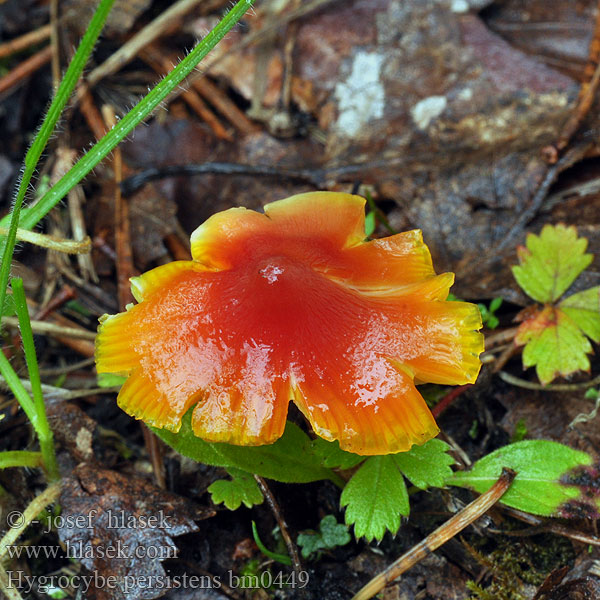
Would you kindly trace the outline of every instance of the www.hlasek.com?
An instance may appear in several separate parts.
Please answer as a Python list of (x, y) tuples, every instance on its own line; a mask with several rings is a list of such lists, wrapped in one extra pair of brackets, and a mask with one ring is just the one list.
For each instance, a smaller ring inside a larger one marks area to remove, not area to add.
[(179, 588), (194, 589), (218, 589), (227, 584), (228, 588), (260, 589), (305, 588), (309, 581), (309, 573), (305, 571), (273, 574), (269, 571), (264, 571), (259, 575), (237, 575), (229, 570), (225, 577), (215, 576), (178, 575), (128, 576), (121, 577), (111, 576), (103, 576), (95, 571), (92, 575), (76, 575), (72, 576), (62, 575), (35, 576), (29, 575), (22, 571), (7, 570), (8, 588), (17, 589), (24, 594), (32, 593), (47, 594), (55, 590), (71, 588), (80, 591), (84, 596), (89, 589), (117, 589), (126, 594), (132, 590), (149, 589), (155, 590)]
[(164, 560), (178, 557), (178, 548), (173, 545), (138, 545), (131, 547), (124, 544), (122, 540), (116, 540), (115, 543), (94, 545), (80, 540), (74, 543), (65, 542), (65, 547), (46, 545), (33, 546), (27, 545), (12, 545), (7, 547), (7, 556), (12, 559), (21, 558), (40, 558), (49, 559), (64, 558), (77, 560), (90, 559), (153, 559)]

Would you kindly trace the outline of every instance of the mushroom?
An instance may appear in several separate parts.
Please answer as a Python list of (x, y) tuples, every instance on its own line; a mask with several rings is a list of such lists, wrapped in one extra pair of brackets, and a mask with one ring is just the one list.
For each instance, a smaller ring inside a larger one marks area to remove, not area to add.
[(192, 427), (195, 435), (205, 440), (240, 445), (261, 445), (275, 442), (283, 433), (290, 399), (300, 408), (316, 434), (328, 440), (338, 440), (342, 449), (364, 455), (396, 453), (427, 441), (439, 432), (433, 417), (414, 381), (444, 384), (474, 383), (478, 375), (483, 342), (480, 312), (474, 304), (446, 300), (455, 276), (451, 273), (436, 275), (419, 229), (371, 241), (364, 240), (364, 198), (344, 193), (310, 192), (265, 205), (264, 214), (237, 207), (213, 215), (190, 236), (193, 260), (168, 263), (131, 280), (133, 293), (138, 304), (129, 306), (127, 312), (100, 318), (96, 357), (98, 371), (129, 375), (118, 396), (118, 404), (125, 412), (155, 427), (178, 432), (183, 415), (193, 406)]

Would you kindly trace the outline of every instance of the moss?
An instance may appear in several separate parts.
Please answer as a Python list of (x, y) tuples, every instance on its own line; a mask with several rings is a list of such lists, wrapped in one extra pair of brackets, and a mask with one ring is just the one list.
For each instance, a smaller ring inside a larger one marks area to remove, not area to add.
[[(473, 545), (465, 544), (467, 548), (481, 566), (487, 569), (490, 577), (481, 583), (469, 582), (467, 586), (477, 600), (525, 600), (530, 596), (525, 589), (529, 586), (539, 586), (551, 571), (561, 566), (572, 563), (575, 555), (571, 544), (567, 539), (549, 534), (540, 534), (526, 537), (501, 535), (473, 540)], [(511, 525), (505, 521), (504, 528), (522, 529), (520, 524)]]

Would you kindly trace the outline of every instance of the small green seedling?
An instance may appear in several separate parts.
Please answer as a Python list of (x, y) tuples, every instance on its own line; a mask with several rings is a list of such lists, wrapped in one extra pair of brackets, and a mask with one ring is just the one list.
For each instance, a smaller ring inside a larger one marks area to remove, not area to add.
[(578, 237), (576, 229), (560, 224), (556, 226), (546, 225), (539, 236), (532, 234), (527, 235), (526, 247), (518, 248), (519, 265), (511, 268), (516, 280), (527, 295), (540, 304), (521, 324), (515, 338), (515, 344), (523, 347), (523, 364), (525, 368), (535, 366), (537, 374), (543, 385), (560, 376), (566, 377), (580, 370), (589, 372), (590, 364), (588, 355), (593, 351), (589, 339), (600, 343), (600, 285), (565, 297), (574, 280), (592, 263), (593, 255), (585, 253), (588, 239)]
[(334, 515), (327, 515), (321, 521), (319, 525), (319, 531), (298, 534), (297, 543), (301, 549), (302, 557), (307, 558), (314, 556), (319, 557), (323, 551), (330, 550), (348, 544), (351, 540), (347, 525), (338, 523)]
[(488, 306), (482, 303), (477, 303), (481, 313), (483, 325), (492, 330), (499, 326), (499, 320), (495, 313), (499, 309), (502, 304), (502, 298), (497, 297), (492, 300)]

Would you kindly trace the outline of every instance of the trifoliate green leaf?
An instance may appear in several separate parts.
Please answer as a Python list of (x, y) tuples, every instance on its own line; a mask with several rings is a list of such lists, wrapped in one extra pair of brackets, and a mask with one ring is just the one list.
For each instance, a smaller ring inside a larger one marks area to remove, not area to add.
[(571, 318), (587, 336), (597, 343), (600, 342), (600, 285), (587, 290), (571, 295), (560, 303), (561, 310)]
[(547, 384), (559, 375), (567, 376), (579, 370), (589, 371), (590, 365), (587, 355), (593, 351), (590, 343), (577, 323), (561, 309), (551, 306), (547, 306), (542, 310), (521, 324), (514, 341), (518, 345), (525, 344), (522, 360), (525, 368), (535, 366), (537, 375), (542, 384)]
[(364, 461), (365, 457), (356, 454), (341, 450), (337, 440), (332, 442), (326, 440), (322, 438), (317, 438), (312, 441), (313, 453), (321, 458), (323, 466), (329, 468), (349, 469)]
[(591, 456), (555, 442), (543, 440), (527, 440), (508, 445), (495, 451), (476, 462), (470, 471), (454, 473), (445, 483), (452, 485), (471, 488), (480, 493), (487, 491), (499, 478), (504, 466), (516, 471), (517, 475), (510, 488), (500, 499), (503, 504), (534, 514), (546, 516), (569, 517), (591, 516), (596, 519), (600, 508), (600, 496), (597, 492), (600, 487), (600, 474), (597, 465), (593, 465)]
[(421, 446), (413, 446), (410, 451), (392, 455), (398, 468), (417, 488), (424, 489), (431, 487), (443, 487), (447, 478), (453, 473), (450, 467), (455, 461), (446, 451), (450, 448), (444, 441), (433, 439)]
[(525, 247), (520, 247), (517, 252), (521, 265), (512, 267), (513, 275), (524, 292), (539, 303), (548, 303), (553, 302), (560, 298), (582, 271), (592, 262), (593, 256), (585, 253), (587, 246), (587, 239), (577, 237), (576, 227), (568, 227), (561, 224), (555, 226), (545, 225), (540, 235), (528, 234)]
[(369, 457), (347, 483), (341, 495), (341, 507), (346, 507), (345, 520), (348, 525), (354, 525), (355, 538), (365, 537), (369, 541), (376, 539), (381, 540), (387, 529), (394, 534), (399, 530), (401, 515), (407, 516), (409, 512), (409, 499), (404, 479), (397, 466), (393, 455)]
[(329, 550), (339, 546), (343, 546), (351, 541), (351, 537), (348, 531), (348, 527), (344, 524), (337, 523), (335, 516), (331, 515), (327, 515), (321, 521), (319, 526), (320, 532), (304, 533), (299, 534), (297, 538), (297, 543), (304, 558), (308, 558), (312, 554), (316, 553), (322, 550)]
[(227, 472), (231, 476), (231, 480), (220, 480), (216, 481), (209, 486), (208, 490), (211, 495), (212, 500), (215, 504), (224, 503), (227, 508), (231, 510), (235, 510), (239, 508), (242, 503), (249, 508), (257, 504), (262, 503), (264, 498), (256, 481), (251, 474), (242, 470), (228, 467)]

